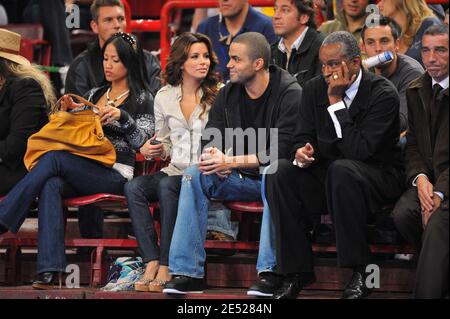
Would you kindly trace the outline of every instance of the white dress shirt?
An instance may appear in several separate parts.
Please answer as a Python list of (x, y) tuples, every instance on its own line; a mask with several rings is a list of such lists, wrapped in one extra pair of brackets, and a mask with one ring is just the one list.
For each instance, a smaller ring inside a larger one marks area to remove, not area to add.
[(344, 100), (329, 106), (327, 109), (333, 122), (335, 128), (336, 134), (338, 138), (342, 138), (342, 132), (340, 124), (335, 113), (336, 111), (347, 108), (349, 109), (358, 91), (359, 86), (362, 78), (362, 73), (361, 69), (356, 79), (345, 92)]
[(278, 49), (282, 52), (287, 54), (286, 66), (285, 67), (287, 71), (288, 67), (288, 66), (292, 50), (295, 49), (298, 51), (306, 35), (308, 28), (309, 27), (305, 27), (304, 31), (301, 33), (299, 37), (295, 40), (291, 46), (291, 49), (288, 51), (284, 43), (284, 39), (282, 37), (280, 40), (278, 45)]

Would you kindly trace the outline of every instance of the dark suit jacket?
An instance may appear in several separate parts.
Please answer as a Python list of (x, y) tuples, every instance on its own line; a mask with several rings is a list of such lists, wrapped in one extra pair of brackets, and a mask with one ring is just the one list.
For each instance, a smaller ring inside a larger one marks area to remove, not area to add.
[(409, 128), (407, 132), (406, 159), (406, 172), (408, 185), (411, 185), (412, 181), (419, 173), (423, 173), (427, 175), (430, 181), (434, 186), (434, 190), (441, 192), (448, 198), (449, 182), (449, 89), (443, 90), (438, 97), (436, 108), (438, 114), (436, 123), (438, 128), (434, 148), (432, 148), (430, 128), (430, 112), (428, 104), (432, 97), (432, 79), (426, 72), (423, 76), (412, 82), (406, 93), (408, 109)]
[[(321, 63), (319, 59), (319, 50), (324, 39), (324, 35), (312, 28), (308, 28), (303, 41), (298, 51), (295, 52), (291, 57), (287, 70), (291, 74), (295, 77), (300, 85), (303, 86), (305, 82), (320, 74), (321, 72)], [(272, 63), (286, 70), (287, 54), (279, 50), (278, 47), (279, 41), (277, 41), (271, 45), (272, 57)]]
[(28, 137), (39, 130), (47, 121), (47, 113), (45, 100), (43, 92), (40, 86), (35, 80), (28, 78), (8, 78), (0, 92), (0, 158), (3, 160), (0, 164), (0, 190), (7, 191), (19, 180), (26, 174), (26, 170), (23, 164), (23, 159), (26, 149)]
[(336, 159), (348, 159), (357, 160), (386, 169), (401, 169), (401, 156), (398, 144), (399, 136), (399, 97), (396, 89), (389, 81), (384, 78), (371, 73), (363, 71), (362, 77), (358, 91), (349, 109), (340, 110), (335, 113), (340, 123), (342, 131), (342, 138), (338, 138), (330, 115), (327, 110), (330, 105), (327, 94), (327, 85), (322, 75), (314, 78), (304, 85), (303, 96), (294, 144), (293, 155), (298, 148), (303, 146), (308, 142), (312, 144), (315, 151), (314, 156), (315, 160), (314, 165), (320, 164), (326, 166)]

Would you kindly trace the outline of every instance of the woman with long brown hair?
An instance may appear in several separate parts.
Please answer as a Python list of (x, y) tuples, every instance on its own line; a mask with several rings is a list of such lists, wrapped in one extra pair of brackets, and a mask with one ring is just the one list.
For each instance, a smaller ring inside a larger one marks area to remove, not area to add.
[(413, 58), (423, 64), (422, 61), (420, 49), (422, 36), (426, 29), (432, 25), (441, 24), (440, 20), (435, 16), (424, 0), (381, 0), (378, 4), (381, 14), (390, 18), (397, 22), (401, 28), (402, 32), (400, 39), (400, 46), (399, 53), (407, 55)]
[[(148, 158), (160, 157), (164, 159), (170, 158), (169, 166), (154, 174), (136, 178), (126, 184), (125, 191), (128, 201), (128, 206), (134, 230), (143, 260), (147, 263), (146, 270), (142, 278), (135, 285), (135, 290), (161, 292), (166, 282), (171, 279), (168, 269), (168, 259), (170, 244), (177, 214), (178, 198), (181, 185), (181, 180), (184, 169), (197, 162), (202, 130), (205, 126), (208, 119), (208, 113), (220, 88), (218, 77), (214, 71), (217, 61), (209, 38), (201, 34), (184, 33), (173, 44), (163, 77), (166, 85), (159, 90), (155, 98), (155, 121), (156, 133), (140, 150), (142, 154)], [(151, 215), (149, 214), (148, 202), (159, 201), (160, 207), (161, 230), (159, 246)]]

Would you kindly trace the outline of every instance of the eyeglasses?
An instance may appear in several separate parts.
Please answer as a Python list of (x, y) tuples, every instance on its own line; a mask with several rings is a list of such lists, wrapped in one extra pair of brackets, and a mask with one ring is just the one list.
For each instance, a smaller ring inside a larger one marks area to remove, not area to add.
[(347, 66), (354, 60), (352, 59), (343, 58), (336, 60), (334, 59), (330, 60), (325, 63), (322, 63), (322, 70), (323, 70), (328, 67), (329, 68), (333, 70), (335, 70), (342, 66), (342, 62), (344, 61), (347, 65)]
[(322, 69), (325, 69), (327, 67), (331, 69), (335, 69), (339, 68), (342, 64), (343, 63), (341, 62), (346, 60), (344, 59), (340, 60), (331, 60), (323, 64), (322, 65)]

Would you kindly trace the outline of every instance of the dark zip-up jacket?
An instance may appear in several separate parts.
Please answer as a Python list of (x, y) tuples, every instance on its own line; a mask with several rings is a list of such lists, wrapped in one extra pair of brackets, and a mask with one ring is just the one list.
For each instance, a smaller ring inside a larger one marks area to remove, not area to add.
[[(321, 72), (321, 63), (319, 59), (319, 50), (324, 39), (324, 35), (312, 28), (308, 28), (304, 38), (298, 50), (292, 54), (288, 64), (287, 71), (295, 77), (300, 85), (303, 86), (305, 82), (320, 74)], [(279, 50), (278, 46), (280, 41), (274, 42), (271, 47), (272, 53), (272, 63), (286, 70), (287, 54)]]
[[(265, 143), (264, 147), (258, 149), (256, 154), (262, 167), (273, 163), (276, 159), (289, 158), (289, 153), (292, 147), (292, 139), (298, 117), (302, 93), (302, 89), (295, 79), (289, 73), (274, 65), (269, 66), (270, 78), (270, 92), (265, 105), (267, 113), (265, 127)], [(240, 84), (228, 83), (219, 93), (209, 114), (209, 119), (205, 129), (214, 128), (222, 133), (220, 137), (209, 135), (209, 131), (202, 134), (202, 149), (207, 146), (214, 146), (227, 153), (235, 156), (252, 154), (244, 154), (239, 150), (247, 150), (247, 145), (241, 145), (245, 143), (242, 138), (232, 143), (233, 139), (232, 132), (225, 129), (240, 129), (244, 127), (241, 115), (240, 108), (245, 106), (241, 104), (242, 98), (245, 88)], [(254, 170), (241, 170), (242, 173), (254, 177), (259, 177), (259, 173), (257, 169)], [(278, 134), (271, 134), (270, 129), (277, 129)], [(226, 145), (233, 145), (232, 152), (227, 149)]]

